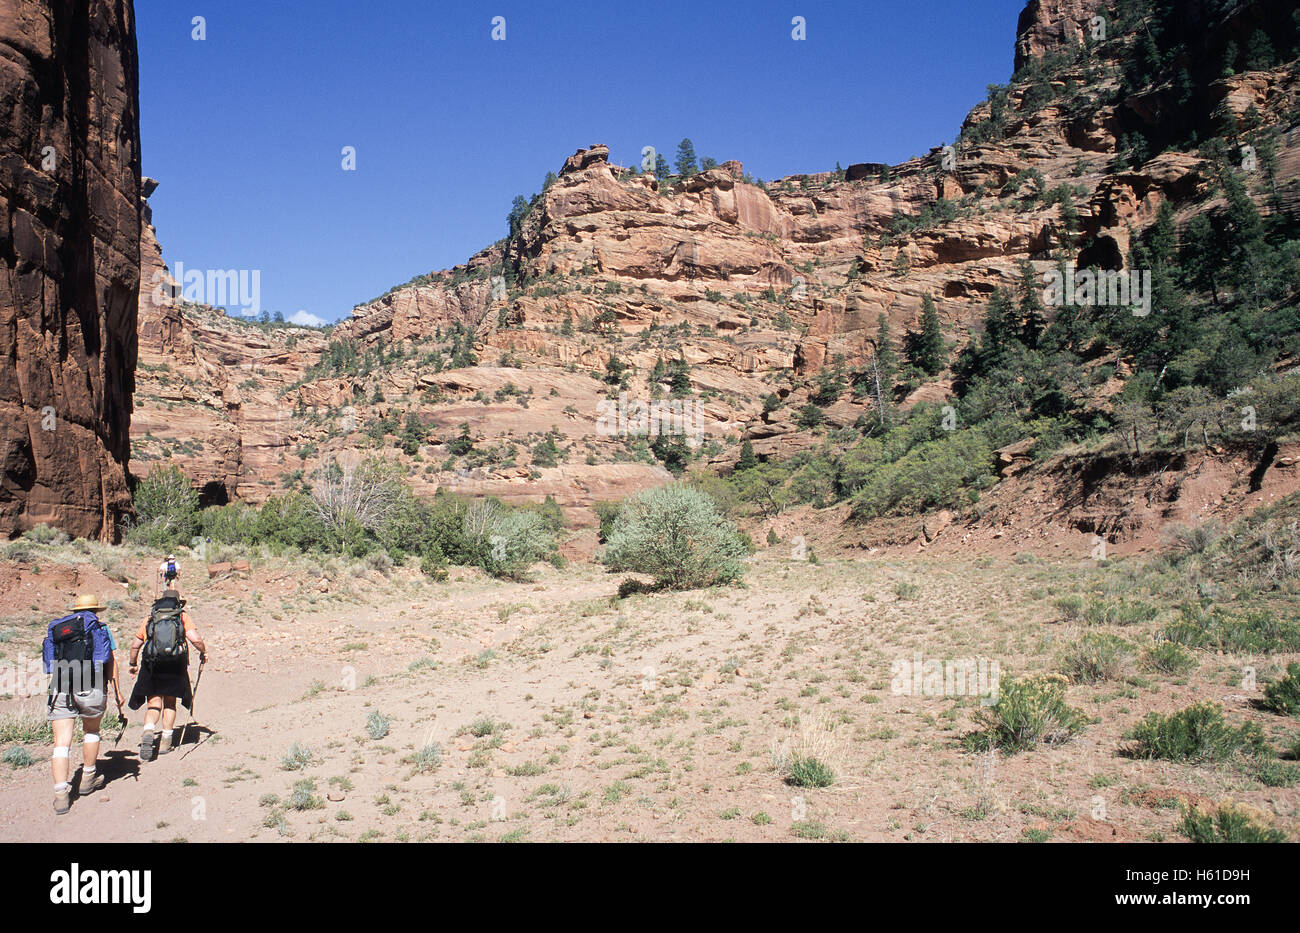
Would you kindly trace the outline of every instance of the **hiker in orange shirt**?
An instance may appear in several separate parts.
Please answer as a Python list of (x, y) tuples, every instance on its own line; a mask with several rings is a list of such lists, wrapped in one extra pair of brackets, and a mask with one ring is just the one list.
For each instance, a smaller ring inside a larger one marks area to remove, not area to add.
[[(152, 605), (149, 617), (143, 622), (130, 647), (130, 674), (140, 671), (127, 706), (134, 711), (147, 702), (148, 706), (140, 746), (141, 761), (149, 761), (172, 750), (172, 741), (178, 698), (191, 713), (193, 700), (188, 673), (188, 642), (199, 650), (201, 662), (206, 660), (206, 647), (176, 590), (169, 589)], [(155, 735), (155, 727), (161, 724), (161, 736)], [(143, 666), (139, 664), (143, 647)]]

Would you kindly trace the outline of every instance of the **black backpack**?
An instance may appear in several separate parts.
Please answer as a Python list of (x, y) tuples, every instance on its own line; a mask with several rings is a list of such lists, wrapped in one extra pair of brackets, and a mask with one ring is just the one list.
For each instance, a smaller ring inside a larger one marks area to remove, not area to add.
[(153, 603), (147, 625), (143, 656), (144, 663), (152, 669), (177, 670), (185, 668), (188, 663), (188, 650), (181, 613), (181, 601), (171, 597), (163, 597)]
[(92, 632), (97, 622), (88, 625), (82, 613), (75, 613), (56, 620), (49, 625), (48, 635), (53, 645), (50, 694), (71, 694), (91, 689), (95, 684), (93, 679), (94, 643)]

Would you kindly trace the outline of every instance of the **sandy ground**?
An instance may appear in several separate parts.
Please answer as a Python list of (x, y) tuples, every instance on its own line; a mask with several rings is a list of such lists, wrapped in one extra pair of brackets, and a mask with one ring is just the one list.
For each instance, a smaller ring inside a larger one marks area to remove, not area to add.
[[(1300, 839), (1300, 789), (1265, 787), (1241, 762), (1194, 766), (1120, 756), (1123, 732), (1150, 710), (1173, 711), (1199, 698), (1222, 702), (1231, 721), (1256, 720), (1280, 749), (1297, 740), (1300, 723), (1253, 708), (1264, 681), (1284, 668), (1287, 656), (1240, 658), (1198, 652), (1195, 672), (1069, 687), (1069, 700), (1095, 720), (1070, 743), (1011, 756), (970, 753), (960, 743), (980, 705), (976, 697), (899, 695), (890, 685), (896, 659), (997, 659), (1002, 676), (1055, 669), (1060, 649), (1082, 633), (1079, 624), (1062, 622), (1055, 600), (1070, 593), (1117, 592), (1131, 583), (1124, 562), (850, 557), (797, 562), (782, 545), (757, 555), (743, 587), (614, 599), (618, 578), (589, 563), (540, 569), (531, 583), (502, 582), (459, 569), (446, 584), (427, 581), (412, 570), (318, 569), (255, 562), (250, 577), (198, 581), (184, 590), (210, 650), (187, 746), (147, 764), (138, 760), (139, 712), (114, 750), (115, 730), (105, 728), (107, 788), (53, 814), (47, 745), (5, 738), (0, 747), (25, 747), (37, 761), (28, 767), (0, 765), (0, 840), (134, 841), (921, 840), (1017, 840), (1033, 829), (1053, 840), (1178, 840), (1176, 799), (1247, 802), (1275, 825)], [(107, 616), (123, 649), (149, 601), (121, 580), (148, 580), (148, 556), (98, 546), (74, 564), (66, 546), (0, 567), (0, 662), (38, 655), (45, 622), (80, 590), (100, 590), (115, 601)], [(782, 781), (781, 758), (791, 752), (813, 754), (833, 767), (835, 783), (823, 788), (792, 787)], [(44, 697), (0, 699), (0, 716), (40, 715)], [(1114, 631), (1142, 646), (1167, 615)], [(441, 757), (420, 769), (412, 756), (436, 743)], [(1242, 687), (1244, 666), (1256, 667), (1259, 685)], [(388, 720), (385, 730), (369, 728), (375, 713)], [(310, 753), (288, 762), (294, 744)]]

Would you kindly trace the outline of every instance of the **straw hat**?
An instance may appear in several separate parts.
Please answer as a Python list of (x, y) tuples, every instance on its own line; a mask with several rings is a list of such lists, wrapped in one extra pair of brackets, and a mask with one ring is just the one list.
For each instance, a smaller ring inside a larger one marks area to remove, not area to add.
[(92, 594), (80, 594), (72, 607), (72, 612), (85, 611), (98, 611), (106, 609), (107, 605), (101, 602), (97, 596)]

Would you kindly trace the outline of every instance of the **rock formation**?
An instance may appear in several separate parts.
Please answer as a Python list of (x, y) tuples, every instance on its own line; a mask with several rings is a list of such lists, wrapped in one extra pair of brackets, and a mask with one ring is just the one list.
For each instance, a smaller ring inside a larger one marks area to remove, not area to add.
[(6, 357), (0, 369), (0, 534), (10, 535), (43, 522), (80, 536), (115, 539), (130, 508), (127, 468), (136, 349), (136, 308), (140, 269), (140, 155), (135, 27), (131, 0), (0, 0), (0, 231), (0, 337)]

